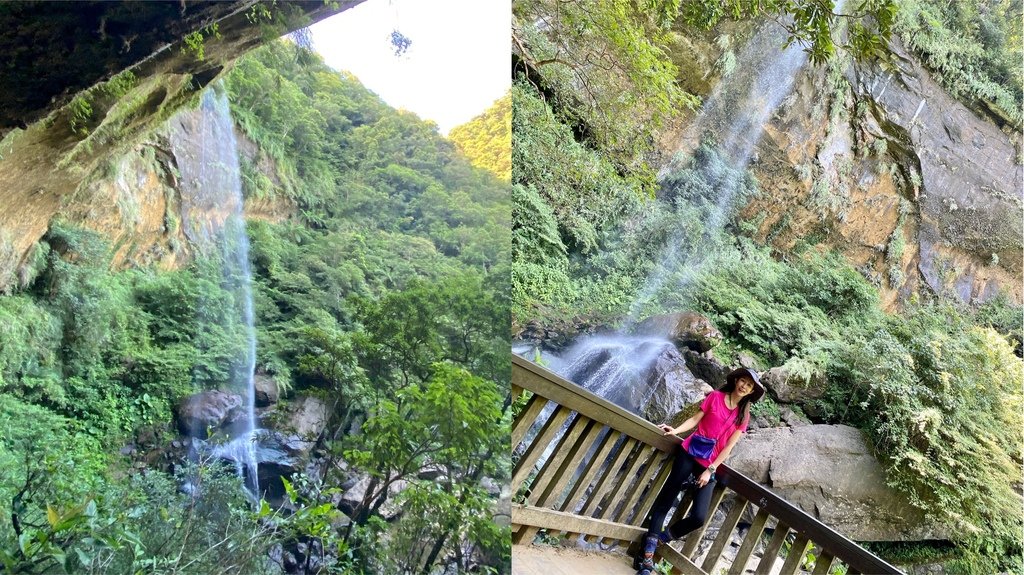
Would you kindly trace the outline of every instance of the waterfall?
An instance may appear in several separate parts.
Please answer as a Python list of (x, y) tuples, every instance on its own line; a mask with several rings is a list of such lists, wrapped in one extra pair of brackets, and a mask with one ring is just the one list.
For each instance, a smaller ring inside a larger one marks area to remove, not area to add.
[(655, 336), (635, 336), (606, 334), (590, 336), (574, 343), (565, 353), (565, 362), (557, 368), (564, 377), (575, 382), (588, 382), (585, 386), (591, 392), (635, 413), (639, 413), (654, 393), (649, 384), (650, 367), (657, 357), (674, 346), (668, 339)]
[[(714, 242), (735, 208), (737, 191), (743, 186), (754, 149), (764, 133), (764, 128), (792, 89), (796, 76), (807, 60), (807, 53), (796, 43), (781, 51), (788, 34), (777, 22), (767, 22), (760, 27), (738, 55), (735, 70), (720, 81), (683, 137), (673, 158), (658, 174), (663, 190), (672, 188), (674, 176), (690, 164), (713, 192), (702, 198), (703, 229), (698, 240), (688, 236), (686, 226), (681, 223), (661, 251), (658, 263), (633, 302), (620, 334), (630, 333), (644, 316), (645, 310), (669, 290), (675, 293), (686, 293), (704, 266), (715, 258)], [(545, 358), (558, 373), (603, 397), (635, 412), (645, 407), (638, 404), (638, 377), (649, 372), (658, 354), (651, 352), (667, 344), (661, 333), (639, 336), (611, 335), (583, 337), (570, 346), (561, 358)], [(710, 143), (716, 153), (714, 165), (703, 165), (695, 161), (694, 152)]]
[[(701, 144), (713, 143), (724, 166), (720, 173), (700, 167), (704, 178), (717, 184), (715, 201), (709, 205), (702, 238), (706, 243), (721, 231), (733, 211), (736, 194), (741, 185), (755, 147), (763, 135), (765, 126), (791, 91), (797, 74), (807, 61), (807, 53), (795, 42), (780, 52), (788, 34), (777, 22), (767, 22), (760, 27), (738, 56), (735, 71), (721, 80), (707, 100), (696, 118), (686, 131), (672, 160), (659, 171), (659, 182), (667, 183)], [(686, 292), (701, 270), (714, 254), (714, 250), (689, 249), (682, 232), (674, 233), (663, 250), (657, 266), (632, 304), (627, 324), (631, 325), (637, 321), (644, 306), (654, 300), (671, 276), (679, 279), (670, 288), (677, 292)]]
[[(249, 260), (249, 242), (245, 226), (238, 149), (227, 96), (222, 88), (216, 87), (203, 93), (199, 113), (179, 116), (170, 133), (172, 145), (176, 149), (182, 190), (182, 229), (192, 245), (206, 257), (221, 264), (221, 284), (232, 296), (233, 302), (225, 332), (238, 338), (239, 356), (226, 385), (243, 398), (243, 413), (229, 431), (229, 442), (214, 447), (214, 455), (233, 462), (250, 495), (258, 500), (259, 492), (256, 457), (257, 428), (256, 423), (254, 378), (256, 351), (252, 289), (252, 277)], [(224, 311), (203, 309), (223, 303), (200, 301), (200, 316), (216, 317)]]

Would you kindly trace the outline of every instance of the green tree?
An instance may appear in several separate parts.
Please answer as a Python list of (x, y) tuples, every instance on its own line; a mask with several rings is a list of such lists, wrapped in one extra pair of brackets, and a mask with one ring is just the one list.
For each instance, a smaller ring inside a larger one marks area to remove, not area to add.
[(452, 129), (448, 137), (453, 141), (461, 152), (467, 156), (473, 165), (487, 170), (506, 182), (511, 180), (511, 116), (512, 112), (511, 95), (507, 94), (494, 102), (486, 111), (467, 122)]
[[(478, 481), (485, 476), (507, 476), (507, 459), (498, 455), (506, 451), (507, 421), (501, 411), (502, 395), (495, 383), (472, 375), (464, 369), (449, 363), (436, 363), (431, 366), (432, 374), (423, 384), (412, 383), (395, 393), (394, 398), (379, 401), (362, 427), (362, 433), (347, 439), (346, 459), (371, 475), (371, 480), (352, 518), (358, 524), (366, 523), (389, 500), (391, 487), (398, 481), (410, 481), (412, 485), (397, 498), (400, 502), (409, 505), (408, 516), (398, 523), (408, 532), (396, 543), (408, 554), (400, 560), (407, 569), (428, 573), (446, 545), (457, 545), (465, 538), (475, 538), (491, 546), (499, 539), (493, 529), (485, 529), (483, 524), (493, 522), (492, 500), (482, 494)], [(416, 475), (429, 470), (439, 470), (448, 489), (441, 488), (435, 482), (418, 480)], [(420, 528), (429, 531), (426, 546)]]

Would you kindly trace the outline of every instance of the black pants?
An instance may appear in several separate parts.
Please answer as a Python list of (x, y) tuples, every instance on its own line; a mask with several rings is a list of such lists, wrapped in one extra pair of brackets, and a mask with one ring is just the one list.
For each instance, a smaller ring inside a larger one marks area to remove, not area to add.
[[(652, 507), (649, 518), (648, 534), (656, 534), (661, 531), (667, 515), (680, 492), (686, 480), (692, 472), (695, 481), (706, 469), (680, 446), (675, 457), (670, 475), (661, 490)], [(716, 482), (710, 481), (705, 486), (698, 489), (688, 515), (669, 527), (668, 532), (672, 539), (678, 539), (703, 526), (707, 518), (712, 493)]]

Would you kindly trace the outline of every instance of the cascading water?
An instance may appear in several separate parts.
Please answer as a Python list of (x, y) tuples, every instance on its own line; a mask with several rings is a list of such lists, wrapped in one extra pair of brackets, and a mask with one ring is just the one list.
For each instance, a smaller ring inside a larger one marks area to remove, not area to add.
[[(243, 215), (243, 202), (237, 145), (227, 97), (222, 88), (214, 88), (204, 92), (198, 113), (191, 116), (195, 121), (182, 120), (169, 132), (177, 156), (182, 188), (182, 227), (188, 240), (208, 257), (221, 263), (221, 285), (231, 294), (233, 301), (225, 332), (237, 338), (238, 357), (229, 382), (230, 389), (243, 398), (242, 413), (228, 431), (229, 441), (213, 448), (213, 456), (233, 461), (251, 496), (259, 498), (256, 451), (257, 429), (256, 423), (254, 377), (256, 349), (248, 238)], [(217, 306), (224, 302), (200, 302), (200, 315), (204, 317), (224, 316), (222, 310), (203, 311), (205, 306)]]
[(552, 362), (551, 368), (571, 381), (589, 383), (588, 390), (626, 409), (634, 410), (648, 401), (652, 392), (646, 384), (650, 367), (657, 357), (675, 347), (667, 338), (655, 336), (637, 336), (609, 334), (591, 336), (574, 343), (566, 352), (562, 360)]
[[(779, 24), (772, 22), (763, 25), (738, 55), (736, 69), (717, 85), (696, 119), (686, 132), (672, 161), (659, 171), (659, 180), (664, 182), (673, 175), (702, 143), (712, 142), (726, 168), (723, 174), (704, 174), (706, 180), (716, 182), (716, 201), (707, 209), (703, 235), (705, 239), (719, 233), (731, 214), (736, 194), (742, 183), (754, 149), (764, 133), (764, 127), (792, 89), (797, 74), (807, 61), (807, 54), (796, 42), (780, 52), (777, 48), (783, 44), (788, 34)], [(658, 264), (631, 306), (627, 325), (635, 324), (643, 307), (656, 297), (670, 277), (679, 279), (671, 286), (675, 292), (684, 292), (713, 254), (713, 250), (686, 250), (687, 243), (681, 233), (675, 233), (664, 248)], [(748, 70), (756, 73), (744, 74)]]
[(641, 413), (650, 397), (646, 386), (638, 387), (666, 346), (672, 346), (666, 334), (650, 333), (643, 336), (630, 336), (643, 313), (669, 291), (675, 294), (685, 293), (700, 271), (714, 256), (714, 243), (735, 207), (737, 192), (745, 183), (747, 165), (767, 123), (792, 89), (796, 75), (807, 61), (807, 53), (796, 43), (780, 51), (788, 34), (778, 23), (770, 22), (760, 28), (738, 56), (735, 71), (720, 82), (685, 135), (673, 160), (658, 173), (663, 186), (671, 185), (674, 174), (686, 166), (701, 144), (711, 144), (718, 160), (712, 168), (694, 162), (691, 168), (701, 171), (700, 176), (712, 189), (713, 197), (702, 205), (703, 229), (697, 239), (686, 236), (687, 227), (681, 224), (662, 250), (658, 263), (630, 307), (630, 313), (618, 335), (587, 336), (574, 342), (560, 358), (545, 358), (553, 370), (593, 392), (636, 413)]

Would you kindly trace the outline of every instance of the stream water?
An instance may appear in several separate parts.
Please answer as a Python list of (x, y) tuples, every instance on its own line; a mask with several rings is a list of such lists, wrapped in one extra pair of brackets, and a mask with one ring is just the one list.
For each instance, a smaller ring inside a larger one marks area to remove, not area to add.
[(256, 456), (257, 426), (255, 407), (254, 376), (256, 353), (251, 271), (249, 260), (249, 241), (245, 226), (238, 149), (228, 99), (223, 89), (213, 88), (203, 93), (197, 121), (181, 122), (170, 134), (175, 149), (185, 151), (177, 157), (182, 187), (182, 217), (183, 230), (191, 243), (212, 259), (221, 263), (220, 285), (231, 294), (232, 305), (229, 313), (210, 308), (224, 303), (199, 301), (201, 324), (222, 317), (224, 332), (240, 339), (237, 346), (241, 357), (236, 358), (229, 381), (223, 385), (243, 398), (242, 415), (228, 431), (228, 441), (213, 447), (213, 456), (233, 462), (250, 495), (259, 498)]

